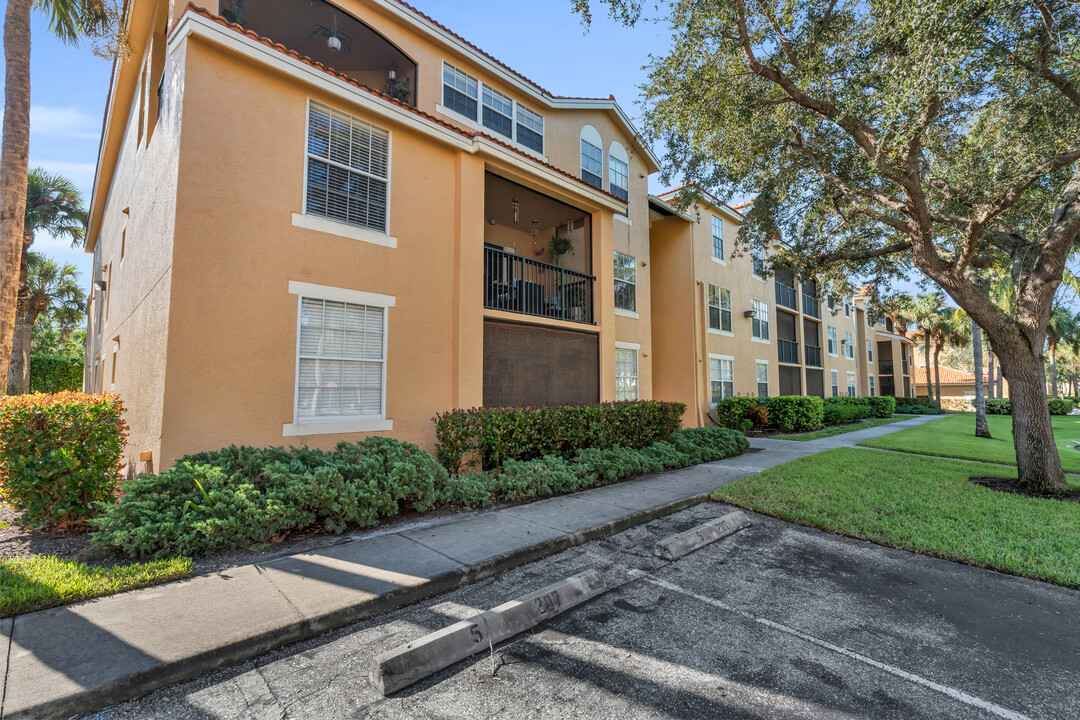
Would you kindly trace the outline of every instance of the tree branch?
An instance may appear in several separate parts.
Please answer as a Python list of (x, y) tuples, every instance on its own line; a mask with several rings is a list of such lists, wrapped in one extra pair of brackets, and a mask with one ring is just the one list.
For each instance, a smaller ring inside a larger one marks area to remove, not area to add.
[(975, 217), (976, 222), (983, 224), (1011, 207), (1032, 184), (1040, 178), (1049, 173), (1067, 166), (1080, 159), (1080, 143), (1055, 156), (1037, 163), (1025, 170), (1021, 175), (1021, 179), (1005, 190), (989, 203), (981, 206)]
[(873, 259), (908, 251), (912, 248), (908, 242), (902, 241), (889, 244), (875, 249), (859, 251), (834, 251), (810, 256), (811, 260), (819, 264), (827, 264), (844, 261), (857, 261)]

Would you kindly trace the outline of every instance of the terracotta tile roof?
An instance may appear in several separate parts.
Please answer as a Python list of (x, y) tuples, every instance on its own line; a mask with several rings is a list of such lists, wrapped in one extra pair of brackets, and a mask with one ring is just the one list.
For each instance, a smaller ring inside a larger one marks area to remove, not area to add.
[[(193, 12), (297, 60), (318, 69), (363, 91), (393, 104), (409, 112), (448, 129), (466, 138), (482, 138), (555, 172), (585, 187), (625, 204), (622, 199), (600, 188), (595, 187), (576, 176), (549, 163), (543, 161), (487, 133), (466, 130), (391, 97), (387, 94), (357, 81), (323, 64), (284, 46), (213, 13), (189, 1), (186, 12)], [(173, 30), (183, 17), (182, 16), (174, 23)]]
[[(719, 205), (729, 208), (737, 214), (741, 215), (740, 209), (752, 204), (753, 200), (733, 206), (721, 201), (705, 191), (701, 191), (706, 197), (706, 199)], [(676, 195), (681, 191), (696, 184), (691, 181), (682, 184), (676, 187), (658, 194), (657, 197), (666, 200)]]
[[(940, 379), (942, 384), (957, 385), (975, 385), (975, 377), (974, 373), (964, 371), (949, 367), (940, 366)], [(926, 384), (926, 367), (913, 367), (912, 381), (918, 384)], [(934, 374), (931, 370), (931, 382), (934, 382)], [(987, 377), (984, 373), (983, 378), (984, 385), (987, 381)]]

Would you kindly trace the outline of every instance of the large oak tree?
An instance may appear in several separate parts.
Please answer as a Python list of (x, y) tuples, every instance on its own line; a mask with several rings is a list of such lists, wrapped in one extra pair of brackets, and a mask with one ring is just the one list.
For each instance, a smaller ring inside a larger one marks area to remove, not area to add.
[[(984, 330), (1010, 383), (1020, 481), (1031, 491), (1050, 492), (1066, 487), (1047, 408), (1043, 355), (1054, 294), (1080, 230), (1080, 13), (1077, 3), (1055, 0), (670, 0), (658, 21), (671, 27), (672, 47), (665, 56), (653, 58), (644, 90), (647, 135), (667, 144), (667, 175), (728, 196), (747, 193), (756, 197), (739, 240), (746, 243), (781, 233), (792, 247), (784, 261), (802, 271), (836, 279), (853, 274), (881, 283), (913, 265), (938, 284)], [(1015, 312), (1007, 312), (988, 299), (987, 270), (1000, 261), (1008, 263), (1016, 290)], [(598, 0), (624, 23), (643, 21), (641, 0)], [(587, 22), (591, 0), (574, 0)]]

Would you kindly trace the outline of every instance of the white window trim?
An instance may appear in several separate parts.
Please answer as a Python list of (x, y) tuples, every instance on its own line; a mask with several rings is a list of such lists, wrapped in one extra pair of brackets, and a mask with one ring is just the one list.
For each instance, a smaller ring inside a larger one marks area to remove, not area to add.
[[(389, 128), (384, 128), (364, 119), (330, 105), (316, 101), (309, 97), (305, 106), (305, 118), (304, 151), (302, 155), (302, 185), (301, 212), (302, 222), (310, 221), (310, 224), (298, 224), (306, 228), (396, 248), (397, 239), (390, 236), (390, 227), (392, 195), (393, 133)], [(383, 232), (370, 229), (317, 215), (307, 215), (308, 170), (311, 106), (312, 102), (355, 118), (387, 133), (387, 157), (385, 223)], [(298, 226), (297, 217), (298, 213), (293, 213), (293, 224)], [(367, 234), (380, 238), (382, 242), (367, 238)], [(352, 234), (355, 229), (360, 234)]]
[[(840, 343), (837, 330), (835, 326), (826, 326), (826, 343), (827, 355), (830, 357), (839, 357), (839, 353)], [(834, 339), (837, 352), (828, 351), (829, 341)], [(833, 330), (837, 337), (833, 338), (829, 337), (828, 330)]]
[[(637, 256), (632, 255), (616, 250), (612, 254), (613, 262), (613, 287), (615, 282), (621, 282), (632, 285), (634, 289), (634, 306), (638, 308), (638, 298), (637, 294), (638, 284), (637, 272), (638, 268), (637, 260)], [(614, 259), (615, 253), (633, 259), (634, 281), (622, 280), (614, 276)], [(612, 297), (613, 307), (616, 315), (630, 318), (639, 319), (640, 316), (638, 311), (618, 307), (615, 303), (614, 293)]]
[(640, 314), (636, 311), (627, 310), (623, 308), (615, 307), (614, 310), (615, 315), (623, 317), (631, 318), (636, 319), (640, 319)]
[[(440, 104), (435, 105), (436, 112), (452, 119), (457, 123), (465, 126), (469, 129), (487, 135), (511, 146), (515, 149), (524, 153), (544, 163), (549, 163), (547, 156), (539, 153), (534, 149), (497, 133), (473, 120), (450, 109)], [(545, 119), (545, 130), (544, 139), (545, 147), (547, 146), (546, 123)]]
[(370, 230), (362, 227), (319, 216), (293, 213), (292, 218), (293, 226), (381, 246), (392, 248), (397, 248), (397, 239), (389, 235)]
[(727, 264), (725, 260), (718, 258), (713, 255), (714, 256), (711, 256), (712, 261), (716, 263), (726, 267)]
[[(770, 345), (772, 344), (772, 311), (773, 313), (772, 307), (768, 302), (755, 299), (752, 299), (752, 302), (758, 302), (764, 305), (768, 308), (767, 313), (768, 316), (766, 321), (769, 327), (769, 338), (765, 339), (754, 337), (753, 332), (751, 332), (751, 341), (761, 344)], [(754, 319), (751, 316), (751, 321)]]
[(615, 214), (614, 217), (615, 220), (623, 223), (629, 225), (633, 224), (631, 220), (625, 215), (619, 214)]
[[(735, 362), (735, 357), (730, 355), (726, 355), (710, 353), (708, 355), (709, 360), (726, 360), (731, 363), (732, 375), (731, 384), (732, 382), (732, 395), (729, 397), (736, 397), (735, 384), (735, 374), (734, 370)], [(711, 368), (709, 368), (709, 381), (710, 401), (711, 399)], [(720, 382), (724, 383), (722, 376)], [(721, 399), (727, 399), (722, 397)]]
[[(289, 293), (297, 295), (296, 341), (294, 380), (293, 422), (283, 424), (282, 437), (296, 437), (314, 435), (384, 431), (393, 430), (393, 419), (387, 418), (386, 391), (387, 346), (389, 333), (389, 308), (396, 306), (396, 296), (295, 281), (289, 281)], [(297, 414), (299, 383), (301, 305), (305, 297), (384, 307), (382, 379), (382, 417), (366, 417), (300, 420)]]
[(868, 376), (868, 391), (872, 396), (876, 395), (877, 389), (875, 379), (875, 375), (871, 373)]
[(757, 389), (757, 385), (761, 383), (757, 378), (757, 369), (759, 365), (766, 365), (766, 379), (765, 384), (769, 386), (769, 361), (765, 359), (757, 358), (754, 360), (755, 366), (755, 393)]
[[(710, 255), (712, 259), (726, 266), (725, 257), (726, 259), (727, 251), (724, 235), (724, 223), (722, 217), (712, 214), (710, 224)], [(720, 224), (720, 233), (719, 238), (721, 242), (721, 257), (716, 257), (715, 252), (714, 240), (717, 237), (713, 231), (717, 220)]]
[(729, 337), (735, 337), (733, 332), (716, 329), (709, 327), (707, 330), (708, 334), (716, 335), (720, 336)]
[(625, 349), (638, 351), (641, 349), (641, 345), (637, 343), (626, 342), (620, 341), (615, 341), (615, 345), (616, 349)]
[[(635, 382), (636, 401), (641, 399), (641, 391), (640, 382), (641, 378), (640, 359), (640, 344), (627, 342), (615, 341), (615, 350), (631, 350), (635, 352), (635, 369), (637, 374), (634, 376)], [(616, 396), (618, 392), (618, 376), (616, 371)]]

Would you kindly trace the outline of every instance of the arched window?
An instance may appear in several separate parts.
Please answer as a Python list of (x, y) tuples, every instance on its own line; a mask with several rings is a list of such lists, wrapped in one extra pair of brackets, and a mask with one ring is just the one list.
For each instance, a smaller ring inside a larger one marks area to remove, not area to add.
[(603, 165), (602, 142), (599, 132), (593, 126), (587, 125), (582, 128), (580, 137), (581, 149), (581, 179), (598, 188), (603, 189)]
[(610, 143), (608, 159), (609, 167), (609, 192), (627, 202), (629, 195), (628, 191), (629, 161), (627, 151), (618, 141)]

